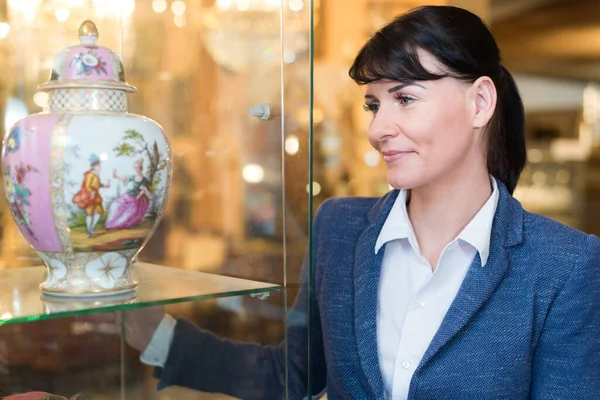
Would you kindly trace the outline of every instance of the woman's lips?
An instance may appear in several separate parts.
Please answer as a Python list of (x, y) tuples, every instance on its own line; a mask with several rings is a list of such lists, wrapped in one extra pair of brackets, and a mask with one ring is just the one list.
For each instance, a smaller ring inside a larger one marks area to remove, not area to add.
[(399, 151), (393, 150), (391, 151), (385, 151), (381, 153), (385, 162), (390, 163), (404, 158), (414, 153), (414, 151)]

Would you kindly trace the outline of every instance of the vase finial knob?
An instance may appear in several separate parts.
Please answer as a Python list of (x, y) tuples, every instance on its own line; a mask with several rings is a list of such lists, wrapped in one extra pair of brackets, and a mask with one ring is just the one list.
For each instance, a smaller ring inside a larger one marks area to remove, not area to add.
[(94, 44), (98, 39), (99, 35), (98, 30), (94, 22), (90, 20), (85, 20), (82, 24), (79, 29), (78, 34), (79, 38), (83, 44)]

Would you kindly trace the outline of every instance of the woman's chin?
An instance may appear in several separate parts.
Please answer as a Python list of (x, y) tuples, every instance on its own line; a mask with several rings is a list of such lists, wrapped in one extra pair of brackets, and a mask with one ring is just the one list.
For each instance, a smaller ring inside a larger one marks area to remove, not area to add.
[(408, 190), (414, 187), (414, 181), (409, 179), (406, 179), (406, 176), (401, 179), (395, 176), (388, 176), (388, 182), (390, 187), (394, 189), (404, 190)]

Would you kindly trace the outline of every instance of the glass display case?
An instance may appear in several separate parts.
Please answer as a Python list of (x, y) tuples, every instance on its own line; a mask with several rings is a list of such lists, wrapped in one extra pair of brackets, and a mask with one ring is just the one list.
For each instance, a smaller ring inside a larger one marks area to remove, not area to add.
[[(31, 114), (49, 111), (49, 96), (37, 87), (48, 80), (57, 55), (65, 47), (77, 44), (77, 31), (84, 20), (93, 20), (101, 34), (97, 43), (115, 51), (122, 60), (127, 82), (137, 87), (137, 93), (128, 95), (128, 112), (148, 117), (161, 124), (171, 145), (173, 173), (169, 197), (160, 224), (133, 264), (131, 272), (138, 285), (134, 292), (101, 297), (61, 297), (42, 293), (39, 286), (48, 274), (40, 258), (29, 246), (11, 216), (3, 195), (0, 204), (0, 397), (35, 391), (45, 392), (71, 399), (222, 399), (233, 398), (216, 390), (197, 391), (174, 386), (158, 390), (153, 366), (140, 361), (140, 352), (125, 341), (127, 313), (143, 309), (162, 309), (175, 318), (183, 318), (224, 340), (280, 346), (282, 387), (286, 387), (288, 368), (286, 334), (292, 308), (300, 290), (308, 290), (310, 279), (301, 280), (303, 265), (310, 243), (313, 197), (320, 187), (312, 178), (311, 161), (312, 131), (313, 0), (0, 0), (0, 131), (5, 137), (14, 123)], [(265, 366), (248, 360), (235, 368), (248, 371), (248, 377)], [(294, 314), (294, 324), (308, 324), (308, 316)], [(106, 180), (121, 186), (108, 170)], [(247, 398), (262, 398), (256, 390)], [(306, 264), (303, 276), (309, 276), (310, 265)], [(101, 219), (95, 231), (105, 229)], [(114, 201), (106, 195), (104, 202)]]

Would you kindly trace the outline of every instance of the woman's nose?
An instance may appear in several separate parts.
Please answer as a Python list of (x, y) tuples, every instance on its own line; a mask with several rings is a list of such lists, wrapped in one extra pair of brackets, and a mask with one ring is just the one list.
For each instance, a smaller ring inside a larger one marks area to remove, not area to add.
[(387, 116), (383, 113), (377, 113), (374, 118), (370, 126), (369, 132), (369, 136), (372, 142), (380, 142), (396, 137), (399, 133), (399, 127)]

